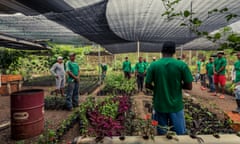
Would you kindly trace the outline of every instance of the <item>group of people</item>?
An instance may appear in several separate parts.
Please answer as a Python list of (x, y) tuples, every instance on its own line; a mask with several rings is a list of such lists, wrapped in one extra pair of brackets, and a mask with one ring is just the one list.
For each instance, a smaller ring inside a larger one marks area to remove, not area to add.
[[(168, 126), (172, 126), (172, 130), (176, 132), (179, 135), (186, 134), (186, 127), (184, 113), (184, 107), (182, 91), (183, 89), (192, 90), (193, 77), (188, 65), (184, 62), (173, 57), (176, 51), (176, 43), (168, 41), (164, 43), (161, 51), (163, 57), (158, 60), (154, 57), (150, 65), (141, 57), (139, 57), (139, 61), (135, 64), (135, 75), (137, 78), (138, 90), (143, 91), (144, 81), (146, 88), (153, 91), (153, 112), (152, 119), (158, 121), (158, 124), (164, 127)], [(226, 81), (225, 73), (227, 61), (223, 56), (224, 52), (218, 52), (217, 58), (210, 57), (208, 63), (203, 59), (198, 64), (198, 71), (201, 78), (202, 90), (206, 90), (206, 83), (204, 82), (207, 75), (209, 80), (210, 90), (215, 96), (219, 96), (220, 98), (224, 98), (224, 88)], [(68, 91), (66, 97), (66, 104), (69, 111), (74, 107), (78, 106), (78, 99), (79, 81), (80, 73), (78, 64), (75, 61), (75, 54), (70, 54), (69, 60), (66, 64), (66, 71), (68, 78), (67, 80), (68, 84)], [(56, 76), (57, 91), (64, 95), (64, 90), (65, 72), (62, 57), (58, 57), (58, 62), (52, 66), (51, 71)], [(234, 71), (235, 75), (234, 79), (234, 83), (236, 83), (236, 95), (238, 107), (235, 111), (240, 113), (240, 53), (237, 54), (238, 60), (234, 65)], [(123, 73), (126, 79), (130, 79), (132, 70), (131, 63), (127, 56), (122, 66)], [(161, 128), (156, 128), (159, 135), (166, 134), (167, 131)], [(102, 63), (102, 70), (105, 75), (108, 67), (107, 66)]]
[(65, 75), (67, 75), (67, 81), (68, 85), (67, 85), (66, 104), (66, 109), (70, 111), (75, 107), (79, 106), (78, 105), (79, 89), (80, 71), (80, 69), (78, 63), (75, 62), (75, 58), (76, 54), (74, 53), (70, 53), (69, 56), (69, 60), (65, 63), (65, 67), (63, 61), (63, 57), (59, 56), (57, 59), (57, 62), (52, 66), (50, 70), (53, 75), (55, 76), (56, 80), (56, 91), (55, 89), (56, 95), (60, 92), (62, 96), (65, 96), (64, 91), (66, 79)]
[[(122, 69), (124, 73), (124, 77), (128, 79), (132, 78), (131, 77), (131, 74), (134, 73), (137, 78), (137, 84), (139, 93), (140, 92), (142, 92), (144, 87), (144, 78), (146, 77), (146, 73), (149, 66), (150, 65), (145, 58), (139, 57), (138, 62), (135, 64), (134, 69), (135, 70), (131, 70), (134, 68), (131, 67), (131, 63), (128, 58), (129, 57), (125, 57), (125, 60), (122, 65)], [(156, 57), (153, 57), (153, 62), (156, 61)]]
[(204, 57), (201, 59), (202, 60), (197, 62), (197, 66), (198, 74), (200, 74), (201, 86), (201, 90), (206, 90), (207, 86), (206, 82), (206, 78), (208, 78), (209, 84), (209, 89), (211, 90), (207, 91), (213, 93), (213, 96), (219, 96), (220, 99), (224, 99), (225, 98), (224, 93), (226, 81), (226, 75), (225, 77), (226, 72), (226, 68), (227, 62), (226, 58), (224, 57), (224, 53), (223, 51), (219, 51), (217, 54), (217, 57), (211, 57), (209, 58), (209, 62), (206, 62)]

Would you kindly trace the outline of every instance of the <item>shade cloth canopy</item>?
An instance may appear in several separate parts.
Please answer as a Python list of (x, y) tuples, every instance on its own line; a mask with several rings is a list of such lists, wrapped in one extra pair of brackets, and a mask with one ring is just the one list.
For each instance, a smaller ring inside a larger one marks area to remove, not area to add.
[[(159, 52), (161, 48), (162, 43), (166, 41), (172, 41), (176, 42), (178, 46), (183, 46), (184, 49), (216, 49), (212, 45), (205, 41), (204, 43), (200, 40), (191, 41), (199, 37), (190, 32), (188, 28), (180, 26), (181, 20), (177, 19), (169, 20), (161, 15), (166, 11), (161, 0), (15, 0), (11, 1), (5, 0), (0, 0), (0, 8), (5, 6), (4, 10), (0, 12), (6, 14), (10, 14), (16, 12), (20, 12), (26, 15), (8, 15), (0, 16), (0, 32), (9, 34), (20, 37), (36, 39), (49, 38), (56, 42), (80, 43), (85, 44), (94, 43), (99, 44), (112, 53), (118, 53), (137, 52), (137, 42), (140, 41), (140, 46), (139, 50), (142, 52)], [(228, 22), (226, 20), (225, 13), (219, 14), (219, 13), (209, 17), (208, 11), (215, 9), (222, 9), (227, 7), (229, 9), (228, 13), (240, 14), (240, 1), (236, 0), (182, 0), (175, 7), (176, 11), (183, 10), (192, 10), (194, 13), (193, 17), (197, 17), (203, 20), (203, 23), (200, 29), (205, 31), (212, 32), (220, 28), (238, 21), (240, 17), (238, 17)], [(12, 4), (11, 7), (6, 5), (6, 1)]]

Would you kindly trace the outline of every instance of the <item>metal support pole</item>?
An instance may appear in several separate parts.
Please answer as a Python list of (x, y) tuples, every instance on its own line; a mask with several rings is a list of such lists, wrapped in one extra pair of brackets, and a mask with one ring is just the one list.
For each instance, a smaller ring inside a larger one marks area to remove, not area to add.
[(192, 50), (190, 50), (189, 53), (189, 65), (193, 64), (192, 63)]
[(183, 56), (183, 44), (181, 47), (181, 56), (180, 56), (182, 60)]
[(100, 46), (98, 44), (97, 48), (98, 46), (98, 55), (99, 69), (99, 83), (101, 84), (102, 81), (101, 76), (101, 59)]
[(140, 52), (139, 54), (140, 48), (140, 43), (141, 42), (137, 41), (137, 51), (138, 59), (140, 56)]

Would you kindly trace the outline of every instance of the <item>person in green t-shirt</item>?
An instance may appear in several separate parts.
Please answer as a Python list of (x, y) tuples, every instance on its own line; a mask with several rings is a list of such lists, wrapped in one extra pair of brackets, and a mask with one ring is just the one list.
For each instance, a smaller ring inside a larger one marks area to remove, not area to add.
[(152, 62), (155, 62), (156, 61), (156, 57), (155, 56), (152, 58)]
[[(153, 109), (154, 107), (153, 115), (153, 119), (157, 121), (160, 126), (166, 127), (173, 126), (172, 130), (173, 130), (179, 135), (186, 133), (186, 128), (184, 114), (184, 106), (183, 102), (182, 89), (191, 90), (192, 88), (192, 84), (193, 78), (189, 68), (185, 62), (172, 58), (176, 50), (176, 44), (173, 42), (165, 42), (163, 45), (162, 52), (163, 58), (151, 64), (147, 72), (146, 81), (146, 88), (153, 90), (154, 93), (153, 98)], [(159, 128), (157, 128), (158, 134), (162, 135), (166, 134), (166, 130)]]
[(206, 86), (207, 88), (206, 83), (206, 66), (207, 62), (206, 62), (204, 57), (201, 58), (200, 69), (200, 74), (201, 86), (201, 90), (206, 90)]
[[(214, 62), (214, 81), (216, 90), (216, 94), (215, 92), (214, 96), (219, 96), (219, 98), (223, 99), (225, 98), (224, 93), (226, 81), (225, 72), (226, 74), (226, 68), (227, 62), (225, 58), (223, 57), (224, 53), (223, 51), (219, 51), (217, 54), (217, 57)], [(219, 95), (220, 92), (219, 83), (221, 87), (221, 91), (223, 93)]]
[(107, 65), (108, 64), (104, 63), (102, 65), (101, 63), (102, 75), (102, 80), (104, 80), (106, 76), (107, 71), (108, 67), (107, 69)]
[(213, 58), (211, 57), (210, 56), (209, 61), (206, 66), (206, 71), (209, 83), (210, 90), (207, 92), (215, 92), (215, 89), (213, 80), (213, 76), (214, 72), (213, 69), (214, 65), (213, 62)]
[(236, 84), (235, 89), (235, 95), (237, 106), (236, 110), (233, 110), (233, 112), (238, 113), (240, 113), (240, 52), (238, 52), (237, 55), (238, 60), (234, 63), (234, 75), (233, 82)]
[(197, 64), (197, 71), (195, 77), (195, 81), (197, 84), (198, 80), (200, 80), (200, 73), (201, 61), (199, 59), (196, 64)]
[(128, 57), (125, 57), (125, 61), (123, 62), (122, 69), (124, 73), (124, 77), (130, 79), (131, 77), (131, 63), (128, 59)]
[(149, 64), (146, 60), (146, 58), (145, 59), (144, 57), (143, 62), (145, 65), (147, 69), (149, 65)]
[(78, 64), (75, 61), (75, 55), (74, 53), (70, 53), (70, 59), (66, 64), (66, 72), (68, 76), (67, 83), (68, 81), (68, 85), (66, 99), (66, 106), (67, 110), (71, 111), (73, 107), (78, 107), (79, 88), (80, 73), (80, 69)]
[(140, 92), (141, 91), (142, 93), (143, 89), (144, 79), (146, 72), (146, 66), (143, 61), (141, 56), (140, 58), (139, 56), (139, 61), (140, 62), (136, 63), (135, 68), (135, 74), (137, 78), (138, 91)]

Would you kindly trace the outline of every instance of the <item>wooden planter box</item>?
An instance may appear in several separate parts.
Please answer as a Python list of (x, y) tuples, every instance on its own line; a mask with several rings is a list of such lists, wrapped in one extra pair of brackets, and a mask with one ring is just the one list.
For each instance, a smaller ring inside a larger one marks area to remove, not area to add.
[(15, 92), (21, 90), (22, 81), (23, 79), (21, 75), (1, 75), (0, 80), (1, 85), (0, 88), (0, 94), (1, 96), (5, 95), (9, 95), (13, 92)]

